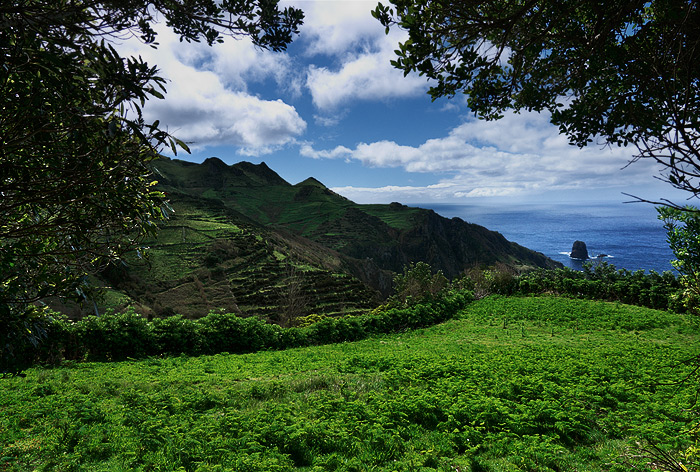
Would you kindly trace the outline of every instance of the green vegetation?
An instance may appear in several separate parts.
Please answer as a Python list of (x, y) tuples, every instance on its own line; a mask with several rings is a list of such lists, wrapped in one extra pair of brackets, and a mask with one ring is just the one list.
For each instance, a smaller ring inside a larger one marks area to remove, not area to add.
[(512, 294), (537, 294), (554, 293), (572, 297), (599, 300), (618, 301), (639, 306), (683, 312), (693, 308), (693, 306), (683, 302), (682, 285), (672, 272), (659, 273), (652, 271), (648, 273), (642, 270), (632, 272), (624, 269), (618, 270), (613, 266), (606, 263), (599, 264), (585, 264), (583, 272), (567, 268), (552, 270), (535, 270), (515, 277), (508, 269), (486, 271), (483, 290), (487, 293)]
[(110, 265), (98, 275), (103, 295), (80, 305), (54, 299), (48, 301), (50, 307), (74, 319), (96, 312), (133, 310), (147, 317), (163, 317), (178, 314), (188, 318), (199, 318), (214, 310), (259, 317), (286, 327), (295, 325), (298, 318), (316, 315), (333, 317), (359, 314), (373, 308), (393, 293), (393, 273), (400, 273), (406, 264), (420, 262), (430, 264), (449, 277), (461, 276), (465, 268), (477, 264), (509, 264), (522, 268), (555, 267), (556, 263), (542, 255), (507, 241), (500, 235), (460, 220), (443, 218), (431, 211), (393, 203), (389, 205), (358, 205), (334, 193), (312, 177), (292, 186), (264, 164), (256, 165), (244, 162), (229, 166), (214, 157), (198, 164), (163, 158), (153, 164), (159, 179), (158, 188), (167, 194), (170, 207), (169, 218), (160, 224), (158, 234), (142, 242), (149, 249), (146, 260), (138, 253), (127, 254), (120, 263)]
[(558, 267), (557, 263), (540, 254), (507, 241), (499, 234), (461, 220), (443, 218), (429, 210), (409, 207), (396, 203), (385, 205), (359, 205), (335, 193), (313, 178), (294, 185), (289, 184), (263, 163), (258, 165), (242, 162), (229, 166), (217, 158), (210, 158), (201, 164), (194, 164), (172, 159), (162, 159), (155, 164), (161, 178), (159, 187), (171, 195), (180, 194), (192, 199), (206, 198), (242, 215), (271, 231), (280, 231), (310, 240), (338, 253), (347, 260), (346, 272), (387, 296), (391, 293), (384, 276), (376, 276), (382, 271), (401, 272), (407, 263), (423, 261), (451, 278), (460, 275), (464, 268), (479, 263), (490, 265), (500, 262), (525, 267)]
[[(99, 316), (88, 316), (77, 322), (70, 322), (58, 316), (46, 327), (45, 344), (24, 350), (25, 363), (38, 362), (54, 363), (62, 359), (103, 359), (113, 360), (165, 354), (212, 354), (224, 351), (234, 353), (252, 352), (263, 349), (277, 349), (358, 340), (374, 335), (427, 326), (450, 319), (474, 296), (482, 298), (492, 294), (510, 295), (557, 294), (580, 299), (604, 299), (654, 308), (686, 308), (681, 302), (682, 290), (677, 280), (670, 274), (617, 271), (610, 265), (587, 266), (583, 272), (566, 269), (530, 272), (519, 276), (507, 268), (470, 271), (468, 275), (451, 283), (440, 272), (434, 273), (426, 263), (417, 263), (406, 267), (403, 273), (395, 276), (395, 293), (385, 304), (358, 316), (345, 315), (332, 317), (316, 313), (304, 315), (300, 312), (291, 313), (292, 303), (277, 313), (266, 317), (270, 323), (259, 317), (242, 317), (236, 314), (217, 311), (195, 320), (176, 316), (148, 320), (133, 311)], [(303, 287), (292, 284), (301, 294), (290, 293), (290, 297), (305, 296)]]
[(419, 261), (418, 263), (407, 266), (401, 274), (397, 274), (394, 279), (394, 294), (391, 299), (392, 302), (397, 302), (401, 305), (406, 305), (423, 302), (427, 300), (431, 300), (442, 295), (449, 287), (448, 279), (440, 271), (434, 273), (429, 265)]
[[(550, 260), (481, 227), (398, 204), (358, 206), (311, 178), (292, 186), (263, 164), (226, 165), (215, 157), (199, 164), (157, 158), (160, 146), (187, 146), (143, 119), (140, 108), (148, 97), (162, 98), (164, 79), (140, 59), (124, 59), (101, 38), (131, 32), (155, 46), (154, 15), (161, 15), (181, 39), (214, 43), (224, 34), (250, 36), (257, 46), (283, 50), (303, 20), (299, 9), (278, 10), (277, 1), (225, 2), (202, 0), (183, 2), (14, 1), (0, 8), (0, 81), (5, 87), (0, 95), (0, 195), (0, 470), (189, 471), (568, 471), (689, 470), (697, 468), (698, 320), (677, 311), (697, 312), (696, 219), (686, 212), (663, 211), (681, 275), (618, 271), (603, 264), (578, 272), (562, 269), (518, 273), (515, 269), (556, 267)], [(697, 27), (698, 7), (692, 2), (653, 2), (629, 9), (597, 2), (495, 3), (477, 8), (488, 19), (462, 39), (461, 9), (396, 0), (397, 13), (380, 5), (374, 13), (388, 27), (396, 22), (408, 29), (412, 39), (400, 46), (397, 66), (439, 79), (434, 96), (470, 91), (470, 105), (489, 119), (509, 108), (552, 111), (555, 122), (580, 146), (597, 134), (616, 144), (636, 143), (642, 156), (668, 162), (668, 179), (674, 186), (697, 193), (697, 99)], [(34, 303), (47, 301), (70, 311), (64, 299), (72, 291), (86, 301), (87, 280), (99, 280), (106, 288), (94, 308), (116, 307), (118, 313), (86, 317), (78, 306), (74, 322)], [(390, 271), (401, 272), (395, 279), (395, 295), (378, 308), (376, 291), (389, 295)], [(483, 57), (483, 39), (511, 58)], [(166, 192), (175, 212), (154, 237), (155, 224), (172, 210), (164, 201)], [(594, 38), (571, 48), (567, 38)], [(151, 246), (150, 260), (139, 253), (142, 243)], [(560, 97), (573, 93), (576, 97), (562, 109)], [(533, 294), (562, 294), (572, 298), (523, 296)]]
[(245, 353), (268, 349), (277, 349), (360, 340), (373, 335), (404, 331), (432, 325), (454, 317), (471, 299), (470, 293), (444, 290), (440, 295), (422, 299), (422, 303), (397, 306), (391, 303), (360, 316), (331, 317), (314, 315), (301, 318), (305, 328), (284, 328), (277, 324), (271, 324), (254, 317), (243, 318), (231, 313), (211, 313), (197, 320), (174, 316), (149, 320), (134, 312), (88, 316), (77, 322), (72, 322), (58, 316), (47, 323), (45, 341), (35, 346), (27, 346), (20, 355), (28, 363), (34, 362), (53, 364), (66, 360), (120, 360), (170, 354), (213, 354), (222, 352)]
[(659, 217), (664, 221), (667, 232), (669, 245), (677, 259), (671, 262), (680, 275), (679, 280), (683, 290), (680, 300), (686, 309), (696, 314), (700, 314), (700, 216), (698, 208), (688, 206), (682, 209), (667, 207), (658, 207)]
[(118, 2), (107, 0), (6, 0), (0, 9), (0, 111), (0, 327), (0, 371), (4, 372), (22, 361), (15, 356), (24, 344), (41, 341), (43, 313), (32, 306), (36, 302), (51, 296), (84, 299), (89, 275), (122, 258), (127, 252), (140, 248), (145, 237), (152, 235), (168, 209), (161, 191), (155, 188), (151, 165), (165, 146), (188, 149), (186, 145), (159, 127), (159, 121), (147, 124), (141, 112), (147, 99), (163, 98), (165, 79), (158, 76), (157, 68), (136, 57), (121, 57), (110, 41), (132, 35), (157, 48), (155, 22), (162, 21), (182, 40), (216, 43), (225, 35), (248, 38), (257, 46), (278, 51), (285, 49), (302, 22), (303, 12), (291, 7), (280, 10), (277, 1), (219, 2), (208, 0), (180, 2), (145, 0)]
[(390, 227), (400, 230), (405, 230), (410, 229), (423, 210), (413, 207), (409, 207), (396, 202), (388, 205), (374, 205), (370, 204), (362, 206), (365, 212), (380, 219)]
[(690, 408), (696, 391), (694, 383), (677, 383), (694, 368), (682, 362), (697, 354), (698, 325), (686, 316), (613, 303), (555, 298), (516, 298), (488, 297), (471, 304), (455, 319), (433, 327), (354, 342), (241, 355), (186, 356), (106, 363), (69, 363), (59, 368), (30, 368), (26, 378), (14, 377), (0, 382), (0, 469), (24, 470), (357, 471), (620, 471), (657, 469), (644, 451), (655, 447), (678, 458), (693, 442), (685, 432), (694, 416)]
[[(189, 318), (203, 317), (211, 311), (221, 311), (265, 318), (286, 326), (294, 324), (294, 318), (316, 313), (332, 316), (362, 313), (379, 304), (379, 294), (348, 273), (347, 263), (330, 250), (294, 236), (263, 228), (217, 201), (191, 197), (171, 190), (169, 197), (174, 213), (161, 225), (157, 236), (146, 241), (149, 247), (148, 257), (144, 260), (133, 254), (125, 258), (126, 265), (113, 265), (101, 274), (103, 285), (111, 288), (108, 293), (123, 292), (124, 297), (106, 296), (96, 299), (99, 311), (132, 309), (143, 315), (159, 317), (179, 314)], [(60, 307), (52, 302), (52, 307), (75, 319), (90, 313), (91, 306)]]

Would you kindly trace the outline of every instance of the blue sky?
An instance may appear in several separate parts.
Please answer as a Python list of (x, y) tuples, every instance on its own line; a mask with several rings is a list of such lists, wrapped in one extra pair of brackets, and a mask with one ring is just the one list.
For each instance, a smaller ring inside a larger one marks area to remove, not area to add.
[(474, 119), (463, 96), (433, 102), (426, 93), (429, 85), (421, 76), (405, 76), (389, 64), (398, 43), (406, 37), (398, 29), (386, 35), (383, 27), (369, 14), (377, 1), (283, 1), (302, 9), (307, 17), (299, 35), (285, 53), (258, 50), (247, 40), (228, 39), (217, 46), (182, 43), (164, 27), (160, 27), (156, 51), (132, 39), (119, 45), (123, 53), (137, 55), (158, 66), (168, 82), (166, 100), (151, 100), (145, 106), (146, 119), (161, 121), (176, 136), (191, 143), (192, 154), (178, 153), (178, 158), (198, 162), (215, 155), (230, 164), (240, 161), (265, 162), (292, 185), (311, 175), (339, 193), (359, 203), (385, 203), (396, 201), (408, 204), (438, 202), (474, 204), (485, 199), (504, 198), (512, 202), (539, 202), (604, 200), (615, 203), (627, 200), (622, 191), (651, 199), (684, 197), (671, 193), (670, 186), (655, 179), (658, 169), (650, 162), (638, 162), (626, 167), (634, 149), (591, 147), (581, 150), (568, 144), (546, 116), (531, 113), (511, 114), (494, 123)]

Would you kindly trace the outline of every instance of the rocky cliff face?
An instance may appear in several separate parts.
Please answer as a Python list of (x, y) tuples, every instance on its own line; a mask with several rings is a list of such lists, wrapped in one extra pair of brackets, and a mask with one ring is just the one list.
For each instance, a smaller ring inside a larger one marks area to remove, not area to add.
[(499, 233), (489, 230), (482, 226), (465, 222), (459, 218), (447, 219), (430, 210), (425, 210), (421, 223), (414, 228), (403, 233), (400, 240), (403, 251), (410, 259), (425, 257), (424, 261), (436, 267), (441, 267), (447, 276), (456, 276), (463, 272), (465, 268), (475, 266), (489, 266), (499, 262), (515, 266), (533, 266), (549, 268), (559, 267), (560, 264), (539, 253), (509, 241)]

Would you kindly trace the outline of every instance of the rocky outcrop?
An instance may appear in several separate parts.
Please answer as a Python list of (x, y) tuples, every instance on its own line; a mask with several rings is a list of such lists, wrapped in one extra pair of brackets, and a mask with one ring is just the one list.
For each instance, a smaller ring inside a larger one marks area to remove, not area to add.
[(589, 256), (585, 242), (576, 240), (573, 244), (570, 256), (572, 259), (583, 260), (588, 260)]
[(439, 268), (449, 277), (459, 276), (468, 268), (478, 266), (491, 266), (499, 262), (518, 267), (530, 267), (557, 268), (559, 264), (544, 255), (507, 240), (503, 235), (476, 224), (466, 222), (459, 218), (445, 218), (430, 210), (423, 210), (413, 228), (402, 231), (399, 240), (399, 248), (408, 261), (422, 260), (434, 267)]
[[(458, 218), (447, 219), (430, 210), (413, 209), (414, 214), (410, 227), (399, 229), (390, 226), (377, 217), (368, 214), (359, 207), (351, 207), (346, 210), (343, 216), (319, 228), (318, 234), (310, 235), (313, 239), (343, 254), (359, 260), (371, 260), (381, 269), (400, 273), (410, 262), (423, 261), (451, 278), (462, 275), (467, 268), (482, 266), (490, 266), (500, 262), (511, 266), (555, 268), (561, 265), (539, 253), (509, 241), (499, 233), (491, 231), (479, 225), (468, 223)], [(394, 211), (403, 211), (399, 206), (393, 206)]]

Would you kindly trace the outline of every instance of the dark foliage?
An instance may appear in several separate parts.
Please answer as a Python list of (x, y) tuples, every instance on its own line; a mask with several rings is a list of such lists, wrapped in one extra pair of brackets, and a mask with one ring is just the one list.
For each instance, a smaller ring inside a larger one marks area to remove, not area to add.
[(525, 295), (550, 293), (580, 298), (613, 301), (652, 308), (682, 312), (686, 311), (680, 297), (682, 290), (680, 283), (673, 273), (667, 272), (660, 274), (654, 271), (647, 272), (640, 270), (632, 272), (625, 269), (618, 270), (612, 265), (606, 263), (594, 264), (584, 264), (584, 271), (578, 271), (568, 268), (552, 270), (536, 270), (514, 278), (514, 283), (507, 282), (508, 290), (500, 290), (496, 292), (504, 295), (515, 294)]
[(150, 167), (164, 146), (187, 149), (187, 145), (158, 127), (160, 122), (146, 123), (142, 113), (143, 103), (152, 98), (164, 98), (164, 79), (158, 76), (157, 68), (138, 58), (120, 56), (109, 41), (124, 35), (134, 35), (156, 47), (153, 24), (161, 18), (183, 40), (219, 43), (224, 35), (249, 37), (256, 45), (275, 50), (283, 50), (297, 32), (304, 15), (296, 8), (278, 9), (278, 1), (228, 1), (200, 0), (181, 2), (158, 0), (113, 1), (107, 0), (11, 0), (0, 3), (0, 233), (0, 362), (10, 370), (20, 367), (16, 352), (41, 340), (48, 321), (36, 316), (31, 304), (46, 297), (85, 298), (87, 275), (121, 258), (127, 252), (137, 248), (168, 213), (163, 193), (155, 189)]
[(22, 353), (27, 368), (31, 363), (55, 363), (64, 360), (120, 360), (150, 356), (187, 354), (192, 355), (221, 353), (247, 353), (270, 349), (280, 349), (360, 340), (371, 336), (404, 331), (433, 325), (454, 317), (472, 298), (469, 292), (451, 292), (422, 303), (400, 308), (380, 308), (367, 315), (325, 319), (306, 328), (283, 328), (252, 317), (245, 318), (229, 313), (212, 313), (197, 320), (190, 320), (178, 316), (150, 321), (132, 312), (104, 315), (100, 317), (91, 316), (74, 323), (64, 318), (54, 318), (46, 334), (46, 342), (28, 347)]
[(697, 118), (700, 105), (700, 5), (694, 0), (567, 0), (461, 1), (390, 0), (391, 6), (379, 5), (372, 14), (389, 30), (394, 26), (406, 30), (409, 39), (399, 44), (393, 65), (407, 74), (416, 73), (434, 80), (429, 94), (434, 98), (466, 93), (469, 106), (478, 116), (488, 119), (500, 119), (506, 110), (549, 111), (553, 122), (572, 143), (581, 146), (603, 142), (610, 145), (635, 145), (639, 152), (637, 158), (651, 158), (662, 165), (661, 178), (676, 187), (696, 195), (700, 192), (700, 135)]

